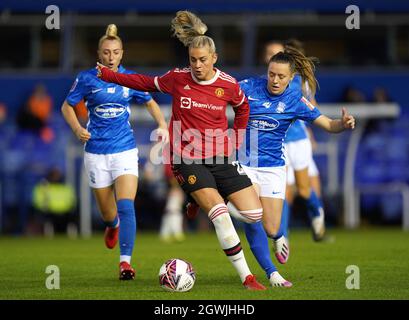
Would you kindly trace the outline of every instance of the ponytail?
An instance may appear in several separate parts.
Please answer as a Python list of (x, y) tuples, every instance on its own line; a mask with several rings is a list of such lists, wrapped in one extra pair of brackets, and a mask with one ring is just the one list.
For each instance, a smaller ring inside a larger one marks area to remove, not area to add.
[(213, 39), (205, 35), (208, 29), (206, 25), (194, 14), (188, 11), (178, 11), (175, 17), (171, 23), (172, 35), (178, 38), (186, 47), (191, 48), (200, 48), (208, 46), (211, 53), (216, 53), (216, 48)]

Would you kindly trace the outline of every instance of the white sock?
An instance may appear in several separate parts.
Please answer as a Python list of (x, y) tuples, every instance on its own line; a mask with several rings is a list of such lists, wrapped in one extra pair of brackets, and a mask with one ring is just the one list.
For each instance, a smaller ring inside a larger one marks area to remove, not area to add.
[(183, 216), (181, 212), (175, 211), (170, 214), (171, 228), (173, 234), (179, 234), (183, 233)]
[(179, 189), (171, 189), (169, 192), (165, 209), (165, 215), (167, 218), (168, 229), (168, 233), (175, 235), (183, 233), (183, 217), (182, 208), (184, 200), (184, 192)]
[(169, 193), (167, 200), (166, 206), (165, 207), (165, 211), (169, 211), (171, 212), (175, 211), (179, 211), (183, 208), (182, 207), (184, 200), (184, 194), (179, 190), (171, 190)]
[(125, 255), (120, 255), (120, 262), (127, 262), (129, 265), (131, 261), (131, 256)]
[(161, 221), (160, 232), (160, 236), (163, 237), (168, 236), (171, 234), (170, 217), (169, 213), (167, 211), (162, 217)]
[(243, 284), (247, 276), (251, 274), (248, 266), (241, 246), (239, 237), (236, 231), (232, 222), (226, 205), (224, 204), (218, 204), (211, 209), (208, 214), (209, 218), (212, 222), (215, 228), (216, 233), (220, 244), (222, 248), (238, 273)]

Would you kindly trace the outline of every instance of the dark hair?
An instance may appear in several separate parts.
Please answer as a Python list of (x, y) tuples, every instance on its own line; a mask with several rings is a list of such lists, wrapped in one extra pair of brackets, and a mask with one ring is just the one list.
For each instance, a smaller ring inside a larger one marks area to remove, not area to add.
[(299, 50), (286, 44), (284, 52), (280, 52), (270, 58), (269, 65), (273, 62), (280, 63), (288, 63), (290, 67), (291, 73), (299, 73), (302, 78), (303, 82), (307, 82), (312, 95), (315, 95), (318, 83), (315, 77), (315, 64), (318, 63), (318, 59), (314, 57), (307, 57)]

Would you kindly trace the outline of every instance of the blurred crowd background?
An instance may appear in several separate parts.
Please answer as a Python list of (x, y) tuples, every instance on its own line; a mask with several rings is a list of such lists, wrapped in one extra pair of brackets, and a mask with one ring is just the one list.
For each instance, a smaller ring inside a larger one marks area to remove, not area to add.
[[(409, 1), (357, 1), (353, 3), (359, 10), (359, 29), (348, 29), (346, 25), (348, 1), (255, 0), (251, 1), (171, 1), (167, 0), (139, 1), (135, 0), (97, 1), (15, 1), (1, 0), (0, 5), (0, 28), (2, 36), (0, 61), (0, 234), (43, 234), (49, 215), (62, 218), (63, 224), (70, 224), (73, 235), (81, 222), (81, 212), (88, 210), (83, 199), (89, 197), (93, 231), (104, 228), (90, 194), (84, 192), (82, 177), (82, 146), (75, 138), (62, 117), (60, 108), (79, 71), (95, 67), (97, 45), (108, 24), (115, 23), (124, 44), (123, 66), (141, 73), (162, 74), (171, 68), (188, 65), (186, 49), (170, 35), (170, 22), (176, 11), (187, 9), (197, 13), (208, 26), (208, 33), (215, 41), (219, 57), (217, 66), (239, 79), (266, 73), (262, 52), (267, 41), (295, 38), (303, 42), (307, 54), (320, 59), (317, 69), (319, 88), (316, 98), (319, 104), (338, 111), (343, 106), (357, 105), (365, 116), (354, 115), (363, 126), (353, 164), (353, 183), (356, 197), (348, 200), (357, 204), (360, 214), (360, 225), (402, 225), (407, 202), (409, 177)], [(135, 204), (138, 216), (138, 227), (143, 230), (158, 230), (167, 195), (167, 186), (161, 166), (156, 167), (149, 163), (150, 135), (155, 126), (142, 106), (134, 106), (132, 122), (140, 153), (140, 178), (138, 195)], [(343, 200), (345, 169), (350, 143), (355, 133), (345, 133), (335, 138), (313, 127), (317, 142), (315, 157), (321, 176), (328, 226), (345, 226), (346, 204)], [(60, 16), (59, 29), (46, 28), (46, 8), (50, 5), (57, 6)], [(396, 106), (400, 112), (371, 117), (372, 108)], [(154, 98), (169, 115), (170, 96), (154, 93)], [(185, 222), (188, 230), (205, 229), (209, 226), (204, 218), (193, 222)], [(295, 226), (305, 226), (306, 218), (295, 210), (291, 223)], [(84, 126), (88, 118), (84, 104), (75, 108)], [(54, 199), (44, 210), (44, 202), (47, 197)]]

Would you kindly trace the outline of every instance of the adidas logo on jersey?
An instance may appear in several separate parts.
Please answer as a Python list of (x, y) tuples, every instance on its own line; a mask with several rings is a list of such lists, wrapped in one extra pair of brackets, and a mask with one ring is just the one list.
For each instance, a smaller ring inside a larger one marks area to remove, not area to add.
[(188, 84), (183, 88), (186, 90), (190, 90), (191, 89), (189, 85)]

